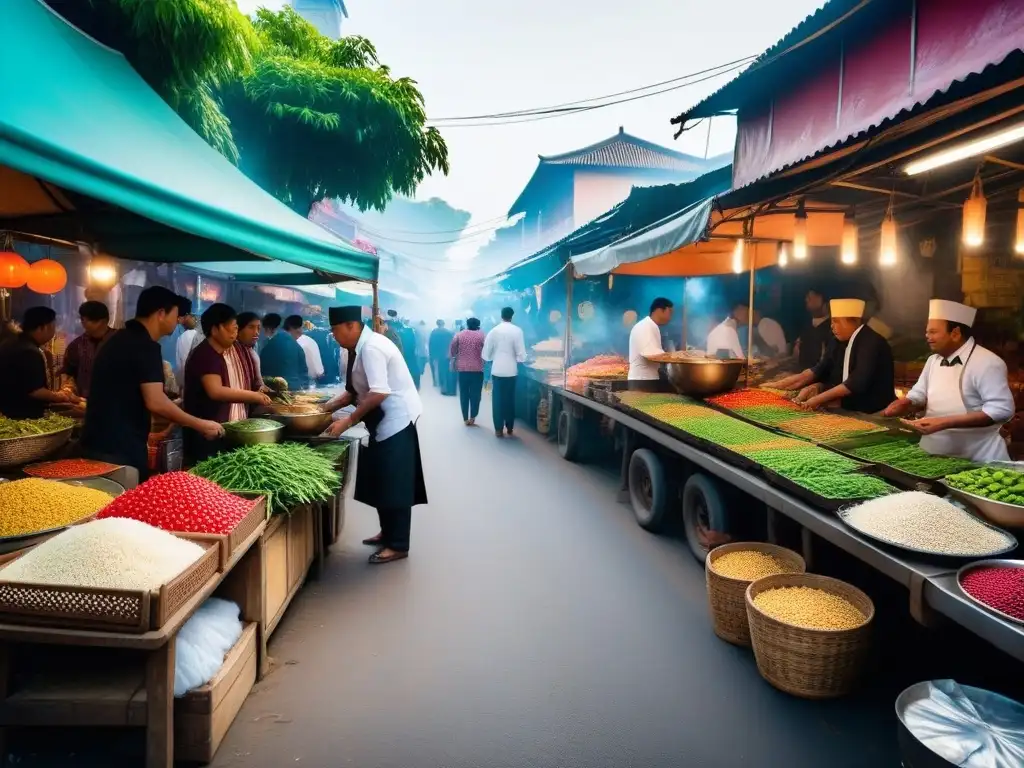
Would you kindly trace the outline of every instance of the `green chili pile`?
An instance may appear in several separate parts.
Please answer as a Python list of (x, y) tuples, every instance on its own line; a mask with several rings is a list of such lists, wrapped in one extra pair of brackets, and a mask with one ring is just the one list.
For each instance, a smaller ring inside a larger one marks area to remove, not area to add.
[(0, 415), (0, 439), (18, 438), (57, 432), (75, 426), (74, 420), (64, 416), (50, 413), (39, 419), (9, 419)]
[(857, 500), (877, 498), (896, 492), (896, 488), (879, 478), (871, 475), (856, 473), (835, 475), (816, 475), (799, 478), (790, 478), (797, 484), (823, 498), (834, 500)]
[(917, 445), (907, 440), (896, 440), (857, 448), (847, 451), (853, 455), (872, 463), (884, 464), (915, 476), (930, 479), (939, 478), (973, 468), (975, 466), (971, 461), (957, 457), (935, 456), (924, 451)]
[(279, 422), (267, 419), (253, 418), (232, 422), (228, 422), (223, 425), (226, 430), (237, 432), (256, 432), (280, 428), (283, 427)]
[(227, 490), (256, 492), (271, 497), (272, 513), (284, 513), (301, 504), (326, 500), (338, 490), (341, 484), (341, 477), (332, 460), (306, 445), (288, 442), (277, 444), (259, 444), (241, 447), (229, 452), (219, 454), (196, 465), (191, 472), (197, 475), (211, 480)]
[(817, 447), (809, 446), (789, 449), (773, 449), (745, 453), (748, 458), (794, 481), (811, 476), (844, 474), (856, 470), (862, 466), (856, 461)]

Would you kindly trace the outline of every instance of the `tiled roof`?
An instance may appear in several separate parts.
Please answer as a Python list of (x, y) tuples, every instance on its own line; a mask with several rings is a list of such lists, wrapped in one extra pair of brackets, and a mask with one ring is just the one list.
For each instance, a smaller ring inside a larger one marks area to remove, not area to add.
[(674, 151), (625, 133), (621, 127), (619, 133), (610, 138), (589, 146), (570, 152), (553, 156), (540, 156), (541, 165), (565, 165), (690, 172), (701, 172), (707, 165), (706, 161), (697, 157)]

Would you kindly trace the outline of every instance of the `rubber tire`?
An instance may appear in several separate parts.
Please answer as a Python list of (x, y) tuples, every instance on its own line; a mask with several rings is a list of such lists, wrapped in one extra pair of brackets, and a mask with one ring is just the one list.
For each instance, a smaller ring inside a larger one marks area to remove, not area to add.
[(707, 515), (709, 527), (712, 531), (726, 533), (730, 532), (729, 517), (724, 498), (715, 481), (706, 475), (697, 473), (690, 476), (684, 486), (682, 497), (682, 511), (683, 525), (687, 543), (694, 557), (701, 563), (705, 562), (708, 551), (700, 544), (699, 531), (701, 524), (699, 519), (702, 505)]
[[(657, 532), (664, 528), (669, 506), (669, 489), (662, 462), (655, 452), (649, 449), (642, 448), (634, 451), (630, 458), (628, 473), (629, 496), (632, 509), (638, 524), (647, 531)], [(640, 487), (645, 475), (649, 479), (651, 488), (651, 499), (649, 507)]]
[(559, 410), (557, 425), (557, 439), (558, 451), (562, 458), (571, 462), (580, 462), (582, 453), (582, 445), (580, 425), (579, 421), (574, 418), (570, 410), (564, 407)]

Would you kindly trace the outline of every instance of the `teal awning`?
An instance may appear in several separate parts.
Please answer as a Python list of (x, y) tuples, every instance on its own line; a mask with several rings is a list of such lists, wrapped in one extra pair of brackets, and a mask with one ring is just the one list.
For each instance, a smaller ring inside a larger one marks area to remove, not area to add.
[(376, 280), (378, 270), (376, 258), (346, 244), (272, 197), (195, 134), (116, 52), (107, 49), (71, 26), (39, 0), (4, 0), (3, 19), (7, 34), (0, 51), (0, 228), (69, 241), (88, 240), (112, 256), (143, 261), (190, 262), (217, 260), (275, 259), (341, 279)]

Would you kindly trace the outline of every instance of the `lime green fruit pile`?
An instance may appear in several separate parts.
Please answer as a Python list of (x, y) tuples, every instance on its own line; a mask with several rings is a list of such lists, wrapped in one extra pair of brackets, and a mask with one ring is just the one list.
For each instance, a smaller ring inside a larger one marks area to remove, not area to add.
[(1024, 474), (1013, 470), (983, 467), (947, 476), (946, 482), (952, 487), (962, 491), (994, 500), (1011, 504), (1024, 505)]

